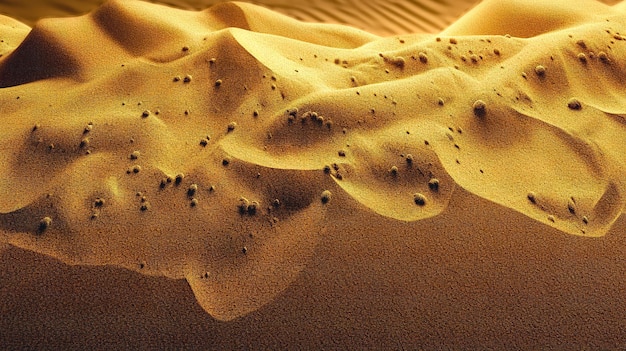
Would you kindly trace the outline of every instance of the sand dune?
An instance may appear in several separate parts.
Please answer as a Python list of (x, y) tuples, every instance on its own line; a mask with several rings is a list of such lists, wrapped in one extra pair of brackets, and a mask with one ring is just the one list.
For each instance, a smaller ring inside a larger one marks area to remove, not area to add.
[[(190, 318), (212, 325), (223, 347), (240, 347), (280, 325), (286, 329), (257, 347), (277, 347), (290, 340), (311, 347), (329, 346), (335, 338), (344, 349), (352, 338), (348, 330), (333, 336), (293, 336), (318, 322), (326, 330), (348, 327), (372, 347), (434, 347), (448, 339), (451, 347), (463, 346), (461, 338), (426, 333), (435, 321), (464, 337), (476, 331), (458, 320), (479, 318), (491, 302), (499, 314), (508, 309), (537, 320), (543, 314), (533, 302), (564, 304), (589, 297), (605, 310), (623, 311), (622, 235), (626, 158), (621, 150), (625, 136), (626, 101), (621, 94), (625, 73), (624, 5), (609, 6), (589, 0), (570, 2), (485, 1), (438, 34), (419, 33), (383, 37), (346, 26), (303, 22), (249, 3), (223, 3), (202, 11), (188, 11), (137, 1), (115, 0), (82, 17), (42, 20), (32, 29), (5, 16), (0, 23), (0, 103), (4, 125), (0, 132), (0, 248), (9, 258), (19, 254), (17, 248), (43, 254), (67, 264), (96, 267), (76, 269), (86, 274), (122, 268), (142, 275), (122, 274), (146, 284), (165, 284), (161, 278), (186, 281), (206, 316), (188, 305)], [(573, 345), (616, 345), (624, 336), (620, 317), (601, 320), (596, 312), (586, 314), (610, 333), (578, 334)], [(489, 324), (464, 346), (546, 346), (545, 341), (526, 344), (514, 334), (498, 345), (499, 327)], [(528, 299), (529, 289), (540, 295), (539, 285), (551, 292), (568, 290), (568, 296)], [(565, 316), (556, 329), (579, 330), (582, 320)], [(239, 342), (231, 338), (254, 325), (261, 320), (254, 338)], [(382, 323), (394, 330), (377, 341)], [(575, 303), (573, 311), (588, 311), (589, 303)], [(408, 312), (387, 308), (402, 305)], [(466, 303), (471, 314), (461, 313)]]
[[(449, 25), (475, 4), (477, 0), (419, 0), (369, 1), (365, 2), (338, 0), (316, 0), (312, 1), (276, 0), (250, 1), (251, 2), (303, 21), (321, 23), (331, 23), (348, 25), (380, 35), (390, 35), (402, 33), (429, 32), (437, 32)], [(88, 0), (69, 2), (63, 0), (32, 0), (27, 2), (19, 1), (6, 1), (0, 4), (0, 14), (9, 14), (32, 26), (40, 18), (75, 16), (85, 14), (95, 9), (106, 1), (102, 0)], [(212, 5), (227, 2), (223, 0), (162, 0), (153, 2), (187, 10), (203, 10)]]
[[(331, 0), (249, 0), (252, 4), (260, 5), (299, 20), (309, 22), (342, 24), (352, 26), (382, 36), (422, 32), (439, 33), (481, 1), (477, 0), (377, 0), (369, 1)], [(65, 0), (31, 0), (27, 1), (7, 0), (0, 3), (0, 14), (8, 15), (18, 19), (32, 27), (41, 18), (77, 16), (88, 13), (104, 3), (104, 0), (85, 0), (69, 2)], [(152, 0), (151, 2), (187, 10), (201, 10), (227, 0)], [(602, 2), (611, 5), (619, 3), (619, 0), (603, 0)]]

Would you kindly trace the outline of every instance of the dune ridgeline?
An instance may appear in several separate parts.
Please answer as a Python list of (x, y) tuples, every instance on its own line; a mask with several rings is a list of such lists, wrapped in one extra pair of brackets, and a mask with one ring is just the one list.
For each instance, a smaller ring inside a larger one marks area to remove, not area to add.
[(623, 213), (625, 194), (626, 99), (623, 94), (626, 61), (626, 6), (586, 1), (485, 1), (440, 33), (382, 37), (342, 25), (305, 23), (248, 3), (223, 3), (202, 11), (185, 11), (139, 1), (111, 1), (84, 17), (40, 20), (33, 29), (7, 17), (0, 18), (0, 210), (0, 242), (53, 257), (71, 265), (112, 265), (150, 275), (187, 280), (202, 308), (216, 319), (226, 321), (242, 317), (270, 303), (294, 282), (324, 242), (352, 237), (384, 242), (400, 232), (410, 236), (439, 235), (422, 229), (446, 231), (463, 230), (466, 211), (476, 208), (497, 209), (481, 213), (486, 218), (508, 212), (511, 228), (534, 227), (578, 240), (602, 240)]

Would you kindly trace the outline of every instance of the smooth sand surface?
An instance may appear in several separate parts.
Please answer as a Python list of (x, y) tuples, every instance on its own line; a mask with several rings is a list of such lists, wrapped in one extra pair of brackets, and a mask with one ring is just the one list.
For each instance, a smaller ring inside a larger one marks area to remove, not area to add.
[[(244, 2), (250, 2), (303, 21), (321, 23), (331, 23), (348, 25), (380, 35), (389, 35), (422, 32), (437, 32), (446, 27), (476, 4), (479, 0), (385, 0), (361, 1), (342, 0), (252, 0)], [(65, 17), (85, 14), (95, 9), (106, 1), (104, 0), (82, 0), (78, 1), (58, 0), (5, 0), (0, 3), (0, 13), (16, 18), (31, 26), (39, 19), (51, 17)], [(228, 1), (222, 0), (160, 0), (155, 2), (186, 10), (203, 10), (212, 5)]]
[(188, 11), (145, 2), (116, 0), (82, 17), (40, 20), (33, 29), (8, 17), (0, 17), (0, 165), (0, 316), (0, 345), (7, 347), (65, 348), (438, 349), (615, 349), (626, 347), (626, 249), (624, 235), (626, 100), (622, 95), (626, 73), (626, 7), (587, 0), (550, 2), (486, 0), (442, 31), (386, 36), (336, 24), (307, 23), (249, 3), (223, 3), (202, 11)]

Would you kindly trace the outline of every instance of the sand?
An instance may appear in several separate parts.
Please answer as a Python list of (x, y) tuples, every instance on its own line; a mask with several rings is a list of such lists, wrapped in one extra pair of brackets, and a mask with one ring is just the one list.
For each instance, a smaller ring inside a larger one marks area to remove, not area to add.
[(624, 240), (625, 158), (621, 149), (625, 138), (626, 101), (623, 97), (626, 7), (587, 0), (549, 2), (486, 0), (443, 29), (387, 36), (340, 24), (304, 22), (251, 3), (223, 3), (198, 12), (144, 2), (111, 0), (85, 16), (41, 20), (32, 28), (9, 17), (0, 17), (0, 112), (5, 123), (0, 132), (0, 297), (0, 345), (11, 348), (367, 349), (616, 349), (626, 347)]
[[(385, 1), (377, 0), (364, 2), (325, 0), (254, 0), (248, 1), (302, 21), (318, 23), (330, 23), (348, 25), (383, 36), (421, 32), (437, 32), (446, 27), (477, 3), (477, 0), (403, 0)], [(41, 18), (78, 16), (85, 14), (95, 9), (105, 2), (104, 0), (85, 0), (77, 1), (57, 0), (31, 0), (27, 1), (13, 0), (5, 0), (0, 5), (0, 14), (8, 15), (32, 26)], [(225, 0), (160, 0), (155, 2), (186, 10), (203, 10), (212, 5), (225, 2)]]

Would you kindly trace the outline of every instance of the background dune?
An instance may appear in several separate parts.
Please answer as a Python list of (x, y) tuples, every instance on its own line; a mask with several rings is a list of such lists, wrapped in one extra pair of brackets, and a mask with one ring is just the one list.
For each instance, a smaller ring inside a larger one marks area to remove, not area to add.
[[(311, 22), (346, 24), (381, 35), (387, 35), (418, 32), (435, 32), (444, 28), (475, 4), (477, 0), (406, 0), (357, 2), (341, 0), (336, 1), (328, 0), (318, 0), (310, 1), (264, 0), (249, 2), (263, 6), (300, 20)], [(0, 14), (7, 14), (32, 26), (38, 19), (48, 17), (74, 16), (87, 13), (102, 4), (104, 0), (65, 1), (67, 0), (35, 0), (26, 2), (17, 0), (7, 0), (0, 3)], [(194, 10), (202, 10), (224, 0), (165, 0), (151, 2), (164, 4), (183, 9)]]
[[(397, 34), (417, 27), (400, 14), (372, 33), (340, 25), (305, 23), (249, 3), (220, 4), (200, 13), (141, 2), (117, 0), (105, 4), (83, 17), (42, 20), (32, 29), (5, 16), (0, 24), (0, 106), (4, 127), (0, 133), (0, 283), (0, 345), (9, 348), (208, 348), (471, 349), (620, 348), (626, 346), (624, 243), (624, 154), (626, 102), (621, 93), (626, 75), (623, 7), (587, 0), (575, 2), (484, 1), (448, 27), (445, 4), (423, 15), (432, 20), (416, 34)], [(312, 21), (349, 19), (345, 11), (352, 3), (319, 3), (291, 15)], [(393, 6), (418, 15), (430, 5), (414, 2), (356, 7), (365, 14), (395, 14)]]
[[(421, 32), (435, 33), (445, 28), (479, 2), (478, 0), (395, 0), (385, 1), (315, 0), (311, 1), (293, 0), (253, 0), (248, 2), (263, 6), (297, 19), (310, 22), (345, 24), (383, 36)], [(8, 15), (32, 26), (38, 19), (52, 17), (65, 17), (85, 14), (93, 10), (103, 3), (103, 0), (86, 0), (78, 1), (56, 0), (5, 0), (0, 5), (0, 14)], [(162, 0), (153, 2), (189, 10), (202, 10), (225, 0)], [(619, 0), (601, 0), (608, 5), (616, 4)]]

